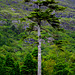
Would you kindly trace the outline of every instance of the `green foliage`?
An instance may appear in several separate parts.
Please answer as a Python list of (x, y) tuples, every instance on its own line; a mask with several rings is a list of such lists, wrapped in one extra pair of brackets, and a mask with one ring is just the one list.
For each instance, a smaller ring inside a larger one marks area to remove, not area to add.
[(56, 10), (63, 10), (65, 8), (61, 6), (61, 7), (56, 4), (58, 3), (54, 1), (56, 0), (51, 0), (41, 1), (37, 0), (37, 1), (33, 3), (38, 5), (39, 3), (39, 7), (43, 6), (47, 6), (48, 8), (44, 11), (43, 11), (40, 9), (39, 8), (35, 9), (34, 10), (34, 11), (30, 13), (30, 16), (27, 16), (27, 18), (33, 20), (31, 21), (37, 22), (39, 19), (39, 21), (44, 20), (48, 21), (49, 24), (51, 24), (51, 26), (55, 28), (59, 28), (59, 24), (60, 24), (59, 20), (60, 19), (55, 17), (55, 13), (53, 13), (54, 10), (58, 11)]
[(54, 75), (68, 75), (69, 72), (67, 68), (66, 69), (67, 65), (66, 63), (59, 63), (55, 65), (54, 68)]
[(9, 54), (6, 56), (5, 65), (5, 66), (10, 67), (14, 67), (14, 62), (11, 56)]
[(14, 66), (15, 67), (13, 59), (12, 60), (11, 56), (7, 55), (5, 61), (4, 59), (4, 64), (2, 66), (2, 70), (1, 68), (2, 73), (1, 71), (0, 74), (7, 75), (7, 74), (10, 75), (10, 74), (15, 75), (14, 72), (15, 74), (14, 70)]
[(27, 27), (27, 31), (31, 31), (29, 32), (34, 31), (34, 27), (36, 24), (34, 21), (32, 24), (31, 22), (28, 29)]
[(70, 75), (70, 74), (73, 75), (75, 74), (75, 63), (71, 63), (69, 67), (70, 70), (68, 71), (70, 71), (69, 74)]
[(72, 54), (70, 58), (71, 58), (71, 62), (74, 63), (75, 63), (75, 54)]
[(50, 59), (49, 60), (45, 60), (47, 61), (43, 60), (42, 65), (42, 75), (50, 75), (48, 74), (53, 75), (53, 68), (55, 64), (56, 64), (54, 60)]
[(28, 74), (32, 75), (36, 75), (37, 68), (36, 70), (37, 66), (37, 63), (34, 61), (33, 60), (32, 55), (31, 57), (30, 53), (28, 53), (25, 58), (24, 64), (22, 68), (22, 72), (21, 70), (22, 75), (30, 75)]
[[(41, 36), (43, 40), (42, 43), (42, 65), (42, 74), (45, 75), (74, 75), (75, 73), (75, 31), (71, 31), (74, 30), (74, 20), (75, 22), (74, 15), (74, 9), (71, 9), (70, 7), (72, 6), (72, 8), (75, 6), (73, 5), (70, 5), (71, 3), (74, 4), (73, 2), (69, 2), (72, 0), (64, 0), (62, 3), (60, 0), (60, 5), (65, 5), (69, 7), (63, 12), (56, 12), (56, 15), (57, 14), (61, 17), (73, 15), (73, 17), (69, 18), (62, 18), (61, 21), (62, 25), (63, 23), (63, 27), (69, 28), (71, 30), (57, 29), (60, 31), (58, 32), (54, 29), (51, 27), (57, 28), (55, 27), (59, 27), (60, 22), (59, 21), (60, 18), (56, 18), (55, 15), (55, 13), (53, 15), (53, 9), (51, 8), (56, 8), (56, 11), (58, 10), (65, 9), (60, 6), (57, 6), (57, 2), (56, 2), (53, 0), (40, 1), (40, 2), (37, 1), (33, 3), (37, 4), (44, 5), (50, 7), (47, 9), (41, 9), (29, 7), (28, 1), (26, 4), (26, 2), (21, 4), (20, 0), (0, 0), (0, 75), (20, 75), (20, 71), (21, 71), (21, 75), (26, 75), (24, 74), (29, 73), (33, 75), (37, 75), (37, 52), (38, 54), (37, 47), (37, 33), (38, 32), (34, 31), (34, 27), (38, 25), (34, 23), (37, 22), (37, 19), (34, 18), (40, 18), (38, 19), (45, 23), (41, 24)], [(28, 15), (30, 13), (32, 14), (28, 17), (31, 19), (35, 21), (36, 22), (31, 23), (31, 21), (27, 19), (25, 20), (24, 16)], [(13, 20), (19, 20), (22, 21), (18, 24), (19, 23), (12, 23)], [(48, 42), (48, 39), (46, 39), (51, 37), (55, 39), (54, 40), (50, 42)], [(24, 29), (24, 24), (25, 26), (29, 25), (28, 31)], [(52, 26), (52, 27), (48, 25), (45, 25), (49, 22)], [(34, 41), (36, 42), (32, 41), (32, 45), (30, 40), (31, 39), (36, 40)], [(34, 10), (34, 12), (29, 11), (29, 9)], [(32, 56), (29, 54), (28, 53), (28, 52), (32, 53)], [(24, 10), (27, 8), (28, 8), (28, 11)], [(69, 27), (66, 27), (66, 25), (67, 23)], [(16, 11), (11, 10), (12, 8)], [(48, 21), (43, 21), (41, 20), (46, 20)], [(68, 2), (70, 3), (66, 3), (66, 1)], [(8, 55), (8, 53), (10, 54), (12, 55)], [(35, 6), (33, 4), (31, 5)], [(70, 28), (73, 27), (73, 29)], [(14, 5), (13, 3), (14, 1)], [(20, 16), (20, 20), (19, 18)], [(25, 60), (24, 58), (25, 56)], [(51, 4), (52, 3), (54, 4)], [(24, 18), (21, 18), (22, 17)], [(63, 63), (60, 63), (61, 62)]]
[(15, 66), (15, 70), (14, 68), (15, 72), (15, 75), (21, 75), (20, 70), (19, 63), (17, 62)]
[(6, 43), (5, 37), (0, 33), (0, 46), (1, 46)]
[(0, 73), (2, 75), (2, 74), (5, 75), (20, 75), (20, 70), (18, 62), (17, 64), (15, 64), (13, 59), (12, 58), (10, 54), (7, 54), (6, 57), (7, 58), (3, 61), (2, 59), (3, 63), (2, 61), (3, 64), (0, 64), (0, 70), (1, 68)]
[(38, 54), (38, 48), (37, 47), (35, 48), (34, 49), (32, 53), (33, 57), (35, 57), (37, 60)]

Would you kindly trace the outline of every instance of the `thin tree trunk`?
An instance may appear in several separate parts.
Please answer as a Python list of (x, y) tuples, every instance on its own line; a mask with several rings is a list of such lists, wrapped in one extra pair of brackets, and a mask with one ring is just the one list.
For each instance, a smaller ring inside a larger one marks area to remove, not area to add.
[[(41, 75), (41, 35), (40, 31), (41, 27), (41, 20), (38, 19), (38, 74), (36, 75)], [(38, 9), (40, 9), (40, 6), (38, 2)], [(40, 1), (41, 0), (39, 0), (39, 1)]]
[(39, 42), (38, 47), (38, 75), (41, 75), (41, 38), (40, 29), (40, 25), (38, 25), (38, 44)]

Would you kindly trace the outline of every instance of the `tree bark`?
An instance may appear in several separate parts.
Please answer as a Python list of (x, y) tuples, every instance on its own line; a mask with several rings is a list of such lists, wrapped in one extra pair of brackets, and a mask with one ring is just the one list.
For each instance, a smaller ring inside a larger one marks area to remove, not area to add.
[[(41, 27), (41, 20), (38, 19), (38, 74), (36, 75), (41, 75), (41, 35), (40, 31)], [(38, 2), (38, 9), (40, 9), (40, 6)], [(40, 1), (41, 0), (39, 0), (39, 1)]]
[(38, 25), (38, 75), (41, 75), (41, 38), (40, 29), (40, 25)]

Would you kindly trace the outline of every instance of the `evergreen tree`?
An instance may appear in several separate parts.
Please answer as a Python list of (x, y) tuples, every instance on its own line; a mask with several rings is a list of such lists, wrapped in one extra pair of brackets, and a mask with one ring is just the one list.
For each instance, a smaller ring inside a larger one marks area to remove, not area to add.
[[(59, 23), (59, 18), (55, 17), (55, 13), (53, 13), (54, 11), (63, 10), (64, 8), (65, 7), (61, 7), (56, 4), (59, 3), (54, 1), (56, 0), (46, 0), (42, 1), (44, 0), (40, 1), (42, 0), (38, 0), (34, 2), (33, 3), (39, 6), (37, 7), (39, 8), (35, 8), (33, 12), (32, 12), (29, 14), (31, 15), (26, 17), (31, 20), (36, 23), (37, 23), (38, 29), (38, 75), (41, 75), (41, 32), (40, 34), (41, 30), (42, 26), (41, 28), (41, 22), (42, 20), (46, 20), (53, 28), (55, 28), (59, 29), (60, 25), (59, 27), (60, 21)], [(41, 8), (41, 6), (44, 6), (48, 9), (45, 9), (44, 12)], [(29, 0), (24, 0), (27, 2), (29, 2)], [(35, 23), (35, 25), (36, 25), (36, 24)]]
[(23, 67), (22, 68), (21, 74), (24, 75), (36, 75), (36, 71), (37, 63), (34, 61), (33, 60), (32, 56), (28, 53), (26, 56)]

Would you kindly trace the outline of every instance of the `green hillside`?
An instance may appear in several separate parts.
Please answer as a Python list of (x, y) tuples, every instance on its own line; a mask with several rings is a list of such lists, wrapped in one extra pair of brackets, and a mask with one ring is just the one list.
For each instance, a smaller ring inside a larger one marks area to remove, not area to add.
[[(74, 23), (75, 24), (74, 22), (75, 18), (75, 12), (74, 14), (75, 10), (75, 1), (73, 0), (57, 0), (55, 1), (59, 1), (59, 5), (61, 5), (67, 7), (65, 11), (63, 12), (59, 12), (57, 13), (57, 17), (62, 17), (61, 25), (62, 24), (62, 25), (65, 24), (67, 26), (64, 26), (64, 28), (70, 30), (74, 30), (75, 31)], [(66, 22), (64, 21), (67, 20)], [(63, 21), (64, 22), (62, 22), (62, 21)]]
[[(0, 11), (1, 9), (0, 13), (0, 17), (5, 18), (9, 18), (7, 17), (10, 16), (12, 17), (9, 17), (11, 21), (12, 19), (13, 21), (11, 22), (16, 23), (18, 23), (20, 18), (26, 17), (24, 16), (31, 12), (34, 7), (38, 7), (35, 5), (34, 5), (31, 7), (28, 6), (28, 4), (23, 2), (23, 0), (15, 0), (17, 1), (13, 0), (0, 0)], [(60, 2), (57, 4), (67, 7), (66, 10), (65, 10), (61, 12), (57, 12), (56, 15), (57, 17), (61, 17), (62, 19), (61, 23), (62, 27), (66, 28), (64, 29), (73, 30), (74, 31), (75, 29), (74, 25), (75, 17), (75, 2), (71, 0), (55, 0)], [(66, 18), (67, 20), (68, 23), (65, 22)], [(0, 24), (2, 24), (1, 21)], [(64, 26), (62, 25), (65, 24)]]
[[(37, 49), (38, 44), (37, 27), (35, 26), (33, 30), (35, 31), (29, 31), (25, 28), (29, 27), (30, 20), (26, 19), (26, 21), (22, 21), (25, 17), (27, 15), (31, 12), (32, 12), (33, 8), (37, 8), (37, 6), (35, 5), (29, 7), (29, 3), (24, 3), (24, 1), (20, 0), (0, 0), (0, 75), (25, 75), (23, 74), (29, 75), (25, 73), (30, 73), (30, 75), (37, 75), (37, 59), (38, 47)], [(62, 31), (58, 31), (56, 30), (52, 27), (45, 21), (42, 21), (42, 25), (44, 29), (45, 30), (41, 29), (42, 47), (41, 46), (42, 52), (42, 75), (74, 75), (75, 73), (75, 1), (73, 0), (57, 0), (55, 1), (59, 1), (59, 5), (67, 7), (64, 11), (60, 12), (56, 12), (56, 16), (62, 19), (59, 21), (61, 22), (60, 26), (63, 28)], [(42, 7), (42, 9), (45, 9), (45, 7)]]

